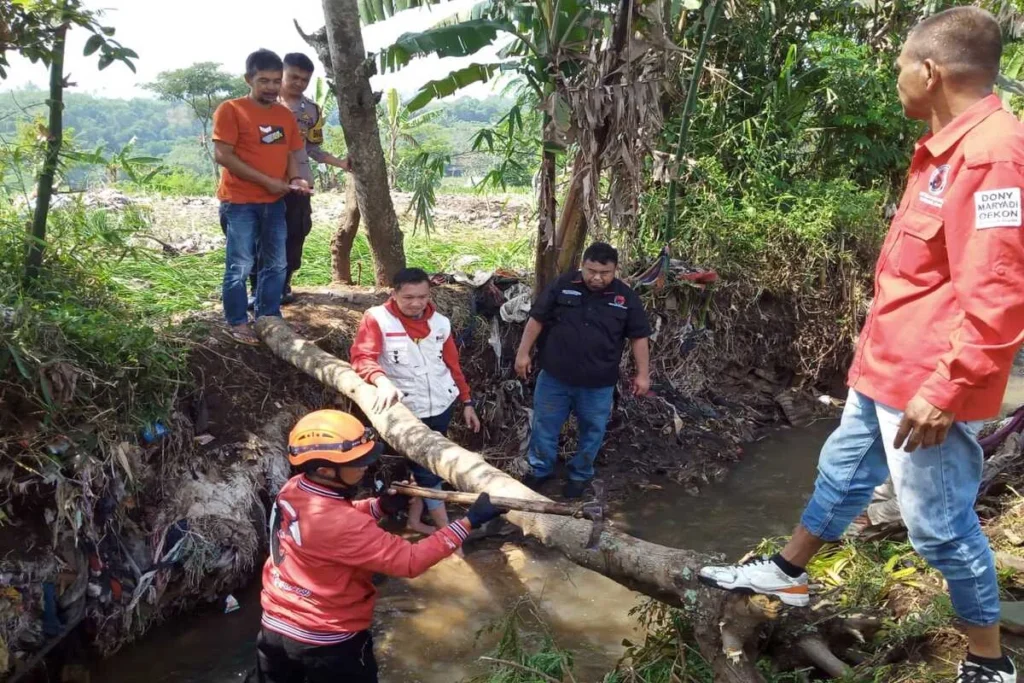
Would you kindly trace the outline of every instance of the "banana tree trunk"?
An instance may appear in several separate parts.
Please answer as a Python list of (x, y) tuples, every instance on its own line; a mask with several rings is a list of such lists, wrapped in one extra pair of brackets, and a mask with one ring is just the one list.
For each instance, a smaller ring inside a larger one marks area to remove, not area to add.
[(353, 169), (352, 176), (360, 214), (364, 221), (374, 259), (376, 283), (382, 286), (390, 284), (391, 277), (406, 264), (402, 234), (390, 195), (389, 181), (376, 113), (376, 101), (369, 82), (373, 63), (367, 59), (361, 32), (357, 0), (323, 0), (326, 34), (342, 126)]
[[(693, 551), (662, 546), (605, 528), (594, 548), (587, 547), (593, 525), (588, 521), (535, 513), (509, 512), (506, 519), (543, 544), (560, 550), (573, 562), (604, 575), (632, 589), (686, 609), (691, 616), (695, 635), (702, 653), (715, 671), (715, 681), (723, 683), (749, 683), (763, 681), (755, 666), (756, 641), (767, 616), (748, 599), (705, 588), (697, 579), (698, 569), (715, 558)], [(513, 478), (486, 463), (480, 455), (462, 448), (426, 426), (403, 405), (398, 404), (380, 414), (371, 410), (377, 391), (358, 376), (351, 366), (294, 333), (284, 320), (265, 316), (255, 323), (258, 334), (275, 355), (351, 399), (368, 417), (374, 428), (395, 450), (441, 476), (459, 490), (532, 500), (549, 501)]]
[[(557, 273), (565, 273), (578, 268), (588, 232), (588, 225), (583, 209), (583, 190), (588, 178), (599, 178), (601, 171), (591, 169), (583, 153), (579, 151), (575, 159), (570, 183), (559, 218), (556, 234), (558, 242), (557, 261)], [(584, 166), (591, 170), (583, 171)]]
[(535, 276), (534, 297), (538, 296), (558, 276), (557, 263), (557, 240), (555, 224), (557, 209), (555, 195), (556, 173), (556, 156), (553, 151), (544, 150), (540, 172), (540, 184), (538, 208), (538, 230), (535, 257)]
[(353, 284), (351, 274), (351, 252), (357, 233), (360, 221), (360, 214), (354, 181), (350, 176), (346, 182), (346, 195), (344, 212), (339, 222), (338, 228), (331, 240), (332, 270), (333, 279), (334, 283)]
[[(556, 231), (557, 257), (557, 273), (565, 273), (578, 267), (588, 233), (588, 223), (583, 207), (584, 189), (587, 183), (592, 183), (596, 193), (601, 177), (601, 156), (606, 146), (610, 129), (610, 122), (606, 117), (595, 132), (596, 149), (590, 158), (580, 150), (575, 158), (570, 182)], [(603, 80), (604, 86), (613, 86), (621, 80), (623, 69), (623, 56), (631, 17), (634, 11), (634, 0), (620, 0), (615, 25), (607, 56), (610, 65)]]

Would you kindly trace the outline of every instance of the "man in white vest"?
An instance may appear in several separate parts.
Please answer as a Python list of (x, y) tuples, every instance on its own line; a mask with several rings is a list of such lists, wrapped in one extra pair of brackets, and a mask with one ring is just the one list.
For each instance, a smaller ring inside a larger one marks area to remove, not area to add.
[[(351, 365), (363, 379), (378, 388), (374, 410), (381, 411), (400, 401), (434, 431), (445, 435), (456, 408), (460, 406), (467, 428), (479, 433), (481, 426), (469, 388), (462, 371), (449, 319), (437, 312), (431, 300), (429, 275), (419, 268), (404, 268), (393, 277), (393, 293), (385, 304), (368, 309), (364, 314), (350, 352)], [(448, 525), (448, 517), (443, 502), (413, 498), (410, 505), (408, 527), (416, 532), (428, 534)], [(415, 463), (410, 463), (410, 469), (418, 485), (440, 489), (442, 479), (429, 470)], [(426, 525), (421, 519), (424, 503), (435, 526)]]

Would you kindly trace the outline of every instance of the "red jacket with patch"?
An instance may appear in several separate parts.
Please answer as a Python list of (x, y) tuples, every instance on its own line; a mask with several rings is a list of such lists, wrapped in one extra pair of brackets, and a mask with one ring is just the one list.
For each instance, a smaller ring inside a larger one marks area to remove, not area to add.
[(298, 641), (314, 645), (329, 645), (342, 642), (369, 628), (372, 619), (376, 590), (371, 580), (374, 573), (410, 578), (419, 575), (458, 549), (469, 534), (468, 522), (459, 520), (414, 544), (377, 526), (381, 513), (377, 499), (350, 501), (338, 493), (299, 475), (289, 480), (278, 495), (271, 518), (272, 554), (265, 564), (262, 579), (263, 627)]
[(906, 191), (883, 246), (876, 268), (874, 299), (859, 340), (848, 378), (849, 386), (868, 397), (902, 411), (917, 392), (936, 407), (953, 412), (957, 420), (970, 421), (993, 417), (999, 412), (1015, 354), (1024, 340), (1024, 228), (1022, 224), (1022, 189), (1024, 185), (1024, 125), (1001, 107), (1001, 101), (993, 94), (972, 106), (938, 133), (924, 137), (916, 146)]

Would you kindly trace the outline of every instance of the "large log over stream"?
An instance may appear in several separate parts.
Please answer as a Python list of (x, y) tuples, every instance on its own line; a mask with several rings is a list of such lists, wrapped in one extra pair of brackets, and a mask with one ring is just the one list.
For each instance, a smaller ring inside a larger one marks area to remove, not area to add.
[[(602, 574), (630, 588), (689, 611), (701, 652), (714, 669), (716, 682), (746, 683), (764, 680), (755, 669), (756, 639), (767, 616), (754, 602), (704, 587), (696, 578), (699, 567), (717, 559), (701, 553), (658, 545), (606, 528), (594, 549), (586, 549), (592, 527), (589, 521), (536, 513), (510, 512), (508, 520), (545, 545), (559, 550), (575, 563)], [(277, 356), (351, 399), (370, 419), (374, 428), (395, 450), (437, 473), (460, 490), (495, 495), (549, 501), (512, 477), (486, 463), (480, 455), (462, 448), (424, 425), (401, 403), (380, 414), (371, 411), (377, 390), (362, 380), (350, 365), (294, 333), (282, 319), (263, 316), (255, 326), (261, 338)]]

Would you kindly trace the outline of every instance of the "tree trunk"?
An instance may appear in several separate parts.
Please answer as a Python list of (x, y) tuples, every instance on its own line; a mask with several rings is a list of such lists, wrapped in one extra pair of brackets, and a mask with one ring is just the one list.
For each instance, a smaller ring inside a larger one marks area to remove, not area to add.
[(356, 0), (323, 0), (326, 30), (341, 121), (349, 155), (353, 165), (352, 177), (360, 213), (365, 225), (374, 260), (376, 281), (381, 286), (390, 284), (391, 277), (406, 264), (402, 236), (390, 194), (387, 171), (376, 115), (376, 102), (369, 83), (373, 62), (367, 59), (361, 32)]
[[(27, 283), (36, 279), (41, 268), (44, 250), (46, 245), (46, 232), (48, 215), (63, 139), (63, 96), (64, 82), (63, 71), (66, 37), (68, 25), (65, 21), (56, 29), (50, 72), (48, 108), (49, 112), (47, 149), (42, 170), (38, 181), (35, 210), (27, 247), (24, 276)], [(67, 6), (67, 0), (62, 3), (62, 20)]]
[[(557, 276), (557, 249), (555, 223), (557, 209), (555, 195), (556, 173), (556, 157), (555, 152), (544, 150), (540, 172), (540, 186), (538, 206), (538, 231), (535, 258), (535, 275), (534, 298), (538, 297)], [(549, 117), (545, 114), (545, 128)]]
[[(632, 589), (688, 610), (701, 651), (714, 670), (717, 683), (749, 683), (763, 680), (756, 670), (754, 644), (767, 615), (749, 600), (704, 587), (696, 578), (699, 568), (716, 558), (692, 551), (657, 545), (605, 528), (595, 549), (586, 548), (593, 524), (588, 521), (535, 513), (508, 512), (507, 519), (547, 546), (559, 549), (573, 562), (604, 575)], [(377, 391), (361, 379), (351, 366), (297, 335), (279, 318), (265, 317), (256, 322), (256, 330), (270, 349), (279, 357), (351, 399), (361, 408), (380, 435), (398, 452), (433, 471), (460, 490), (509, 497), (549, 501), (511, 477), (486, 463), (480, 455), (462, 448), (427, 427), (400, 403), (379, 414), (371, 410)]]
[(336, 283), (353, 284), (351, 273), (351, 252), (357, 233), (360, 221), (360, 213), (355, 190), (355, 183), (351, 175), (346, 181), (346, 196), (344, 213), (339, 222), (338, 228), (331, 240), (332, 267), (333, 281)]
[(202, 120), (203, 132), (203, 136), (201, 142), (201, 146), (211, 164), (215, 187), (219, 184), (221, 177), (220, 169), (211, 143), (210, 121)]
[[(556, 269), (558, 273), (565, 273), (578, 268), (588, 231), (588, 225), (583, 209), (583, 187), (588, 177), (600, 178), (600, 169), (591, 169), (582, 152), (578, 152), (574, 162), (572, 176), (559, 219), (556, 233), (558, 244)], [(588, 167), (588, 171), (582, 171), (582, 167)]]

